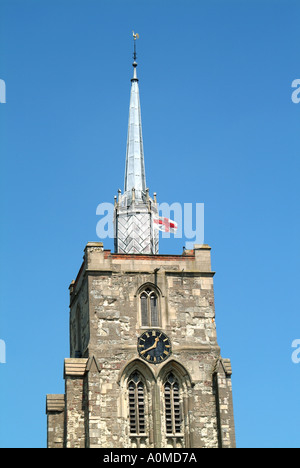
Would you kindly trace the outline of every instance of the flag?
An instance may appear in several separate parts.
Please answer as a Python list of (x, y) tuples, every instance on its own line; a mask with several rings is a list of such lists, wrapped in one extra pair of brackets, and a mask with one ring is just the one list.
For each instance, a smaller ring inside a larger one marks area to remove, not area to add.
[(154, 226), (161, 231), (165, 232), (176, 233), (178, 226), (176, 222), (164, 217), (156, 217), (158, 218), (154, 218)]

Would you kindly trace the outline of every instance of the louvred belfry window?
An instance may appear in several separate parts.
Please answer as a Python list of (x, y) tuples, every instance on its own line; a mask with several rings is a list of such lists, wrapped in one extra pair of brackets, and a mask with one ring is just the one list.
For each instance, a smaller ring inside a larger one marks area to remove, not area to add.
[(167, 435), (171, 435), (175, 436), (177, 435), (181, 435), (182, 431), (182, 419), (180, 399), (180, 391), (178, 382), (175, 377), (173, 373), (170, 373), (166, 381), (164, 386), (165, 408), (165, 413), (166, 431)]
[(145, 422), (145, 395), (144, 384), (141, 379), (141, 375), (137, 372), (135, 372), (130, 376), (128, 385), (129, 407), (130, 433), (136, 435), (144, 435), (146, 431)]
[(159, 302), (157, 293), (153, 290), (147, 287), (140, 296), (141, 308), (141, 325), (144, 327), (159, 327), (159, 307), (158, 302)]

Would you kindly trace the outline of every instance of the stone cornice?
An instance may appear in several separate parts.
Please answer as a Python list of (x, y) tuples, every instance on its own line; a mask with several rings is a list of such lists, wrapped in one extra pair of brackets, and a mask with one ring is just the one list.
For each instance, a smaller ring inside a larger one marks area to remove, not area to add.
[(64, 377), (75, 376), (79, 377), (83, 377), (86, 371), (86, 368), (88, 360), (87, 358), (68, 358), (64, 360)]
[(46, 397), (46, 415), (50, 412), (63, 412), (65, 407), (65, 395), (63, 394), (48, 394)]

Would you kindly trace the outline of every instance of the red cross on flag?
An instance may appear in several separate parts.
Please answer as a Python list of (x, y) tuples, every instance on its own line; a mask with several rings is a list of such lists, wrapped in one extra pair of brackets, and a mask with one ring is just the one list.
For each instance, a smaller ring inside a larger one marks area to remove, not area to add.
[(158, 218), (154, 218), (154, 226), (161, 231), (165, 232), (176, 233), (178, 226), (176, 222), (164, 217), (156, 217)]

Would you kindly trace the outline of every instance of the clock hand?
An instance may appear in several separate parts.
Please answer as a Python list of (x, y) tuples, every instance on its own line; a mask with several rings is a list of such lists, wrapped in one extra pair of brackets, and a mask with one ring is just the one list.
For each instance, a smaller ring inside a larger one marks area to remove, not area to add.
[(155, 348), (156, 348), (159, 340), (159, 337), (157, 337), (155, 338), (155, 342), (153, 346)]
[(157, 344), (159, 340), (159, 337), (157, 337), (156, 339), (155, 337), (155, 342), (152, 346), (145, 350), (141, 351), (141, 354), (144, 354), (149, 351), (157, 347)]

